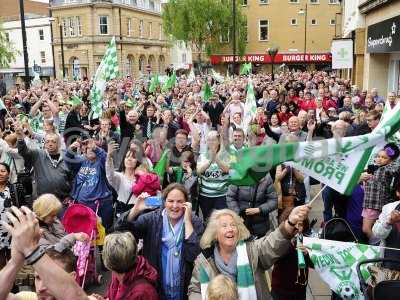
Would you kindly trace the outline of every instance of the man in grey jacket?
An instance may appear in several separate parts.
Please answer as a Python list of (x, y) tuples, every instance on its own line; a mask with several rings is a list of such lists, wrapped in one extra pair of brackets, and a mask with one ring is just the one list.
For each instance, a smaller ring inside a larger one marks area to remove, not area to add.
[(60, 151), (60, 136), (54, 133), (45, 134), (45, 140), (44, 149), (29, 149), (25, 142), (21, 124), (15, 124), (15, 131), (17, 135), (17, 143), (18, 153), (24, 158), (25, 162), (29, 161), (33, 165), (35, 179), (37, 187), (37, 196), (47, 193), (54, 194), (62, 201), (68, 196), (71, 188), (71, 174)]
[(226, 199), (228, 208), (234, 211), (244, 219), (246, 226), (252, 235), (258, 238), (262, 237), (267, 233), (270, 228), (269, 217), (269, 213), (277, 209), (277, 197), (271, 176), (268, 174), (263, 178), (255, 186), (239, 186), (231, 185), (229, 186)]

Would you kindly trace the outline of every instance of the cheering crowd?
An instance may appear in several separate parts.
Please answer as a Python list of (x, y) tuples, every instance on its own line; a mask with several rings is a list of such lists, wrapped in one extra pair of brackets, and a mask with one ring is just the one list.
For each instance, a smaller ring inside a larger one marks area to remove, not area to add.
[[(379, 123), (385, 104), (393, 108), (398, 100), (395, 94), (380, 95), (377, 90), (360, 90), (332, 72), (280, 72), (274, 79), (268, 74), (237, 76), (218, 81), (211, 76), (204, 75), (191, 79), (184, 75), (178, 77), (174, 86), (166, 90), (159, 85), (153, 93), (149, 93), (149, 80), (127, 77), (108, 81), (103, 98), (103, 114), (97, 117), (91, 110), (90, 80), (70, 81), (53, 81), (34, 85), (26, 90), (20, 86), (9, 87), (7, 91), (0, 89), (3, 106), (0, 112), (0, 266), (0, 299), (166, 299), (170, 300), (197, 299), (243, 299), (306, 300), (308, 269), (312, 264), (304, 247), (295, 243), (297, 233), (306, 235), (313, 233), (308, 218), (311, 186), (321, 183), (284, 163), (273, 168), (256, 185), (238, 186), (229, 183), (230, 165), (239, 150), (254, 146), (361, 135), (371, 132)], [(387, 143), (378, 153), (374, 161), (362, 174), (351, 195), (343, 195), (328, 186), (321, 185), (324, 209), (322, 227), (334, 217), (345, 219), (359, 242), (374, 245), (383, 244), (392, 248), (400, 248), (400, 181), (398, 159), (400, 152), (397, 143)], [(102, 268), (113, 272), (105, 295), (87, 295), (75, 280), (77, 265), (73, 252), (74, 244), (92, 239), (86, 232), (67, 233), (63, 221), (64, 213), (72, 203), (84, 205), (96, 213), (107, 234), (99, 247)], [(257, 108), (248, 124), (244, 113), (249, 81), (253, 84)], [(27, 267), (34, 276), (34, 292), (18, 291), (18, 279)], [(307, 268), (302, 282), (298, 279), (297, 247), (304, 252)], [(212, 89), (211, 97), (205, 97), (204, 88), (207, 84)], [(265, 272), (272, 268), (271, 284), (267, 283)], [(388, 257), (398, 257), (397, 251), (385, 253)]]

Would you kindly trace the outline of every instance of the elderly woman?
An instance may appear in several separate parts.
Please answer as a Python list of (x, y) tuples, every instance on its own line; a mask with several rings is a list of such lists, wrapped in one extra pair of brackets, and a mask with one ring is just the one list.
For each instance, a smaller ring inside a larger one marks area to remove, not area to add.
[(111, 300), (133, 300), (140, 299), (155, 300), (159, 299), (156, 288), (157, 284), (158, 276), (157, 272), (143, 256), (137, 256), (137, 244), (135, 239), (129, 231), (122, 233), (114, 233), (106, 236), (105, 238), (102, 256), (105, 265), (112, 273), (112, 279), (107, 291), (106, 299)]
[(174, 183), (166, 187), (163, 192), (162, 196), (164, 203), (164, 207), (145, 214), (141, 214), (146, 208), (145, 199), (146, 195), (140, 194), (135, 205), (129, 212), (122, 215), (119, 222), (126, 223), (137, 239), (143, 238), (143, 251), (144, 255), (157, 270), (161, 278), (161, 292), (163, 299), (172, 300), (186, 299), (187, 289), (192, 272), (194, 261), (200, 252), (199, 241), (204, 229), (202, 221), (197, 216), (192, 213), (192, 209), (186, 189), (180, 184)]
[(296, 233), (299, 226), (306, 218), (310, 209), (308, 206), (300, 206), (293, 209), (287, 220), (281, 224), (276, 230), (260, 239), (252, 241), (245, 241), (249, 238), (250, 234), (244, 225), (242, 219), (234, 212), (228, 209), (221, 210), (213, 212), (210, 218), (206, 229), (201, 239), (200, 244), (203, 250), (196, 260), (190, 285), (188, 294), (190, 300), (198, 300), (203, 299), (206, 294), (208, 283), (220, 273), (229, 277), (240, 286), (239, 293), (239, 299), (271, 299), (268, 289), (265, 275), (265, 271), (271, 267), (278, 258), (286, 254), (289, 248), (291, 239)]
[(43, 194), (33, 202), (33, 210), (39, 221), (39, 225), (42, 231), (41, 238), (39, 242), (40, 245), (50, 246), (54, 245), (56, 250), (60, 252), (67, 248), (71, 248), (77, 240), (82, 241), (88, 240), (90, 238), (84, 233), (76, 233), (66, 234), (63, 226), (57, 216), (62, 209), (62, 205), (58, 198), (52, 194)]

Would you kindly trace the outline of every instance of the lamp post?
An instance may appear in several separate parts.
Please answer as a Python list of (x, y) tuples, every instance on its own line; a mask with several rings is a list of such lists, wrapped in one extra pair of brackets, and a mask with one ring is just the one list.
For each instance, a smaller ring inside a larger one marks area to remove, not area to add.
[(24, 65), (25, 75), (24, 81), (25, 83), (25, 90), (28, 90), (30, 86), (30, 81), (29, 68), (28, 63), (29, 65), (29, 61), (27, 49), (26, 26), (25, 25), (24, 6), (24, 2), (23, 0), (19, 0), (20, 11), (21, 27), (22, 34), (23, 50)]
[[(306, 55), (307, 47), (307, 19), (308, 7), (306, 3), (305, 5), (305, 9), (299, 9), (301, 10), (297, 13), (300, 15), (304, 15), (305, 19), (304, 24), (304, 55)], [(304, 65), (306, 69), (306, 63), (304, 60)]]
[(275, 58), (279, 50), (279, 48), (277, 47), (272, 47), (267, 49), (267, 52), (271, 58), (272, 68), (272, 81), (276, 80), (275, 79), (274, 74), (274, 66)]
[(232, 72), (234, 76), (236, 68), (236, 0), (232, 0), (232, 13), (233, 15), (232, 20), (233, 24), (232, 29), (232, 40), (233, 46), (232, 44), (233, 58), (233, 68)]
[(63, 30), (61, 22), (59, 25), (60, 35), (61, 52), (62, 68), (63, 81), (65, 78), (65, 68), (64, 51), (63, 34)]

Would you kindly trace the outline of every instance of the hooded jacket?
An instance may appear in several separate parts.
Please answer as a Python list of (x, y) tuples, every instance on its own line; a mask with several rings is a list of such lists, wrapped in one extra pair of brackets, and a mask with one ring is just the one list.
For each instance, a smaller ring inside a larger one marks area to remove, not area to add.
[(156, 269), (150, 265), (150, 263), (142, 256), (137, 256), (135, 266), (133, 270), (125, 274), (122, 282), (121, 283), (113, 273), (112, 276), (112, 280), (107, 292), (106, 298), (110, 300), (158, 300), (159, 298), (156, 288), (158, 277)]
[(137, 197), (142, 193), (146, 192), (147, 193), (151, 196), (155, 196), (157, 193), (157, 191), (161, 190), (160, 180), (159, 179), (158, 175), (157, 175), (153, 173), (147, 173), (142, 175), (138, 176), (136, 183), (135, 185), (134, 183), (132, 190), (133, 194)]

